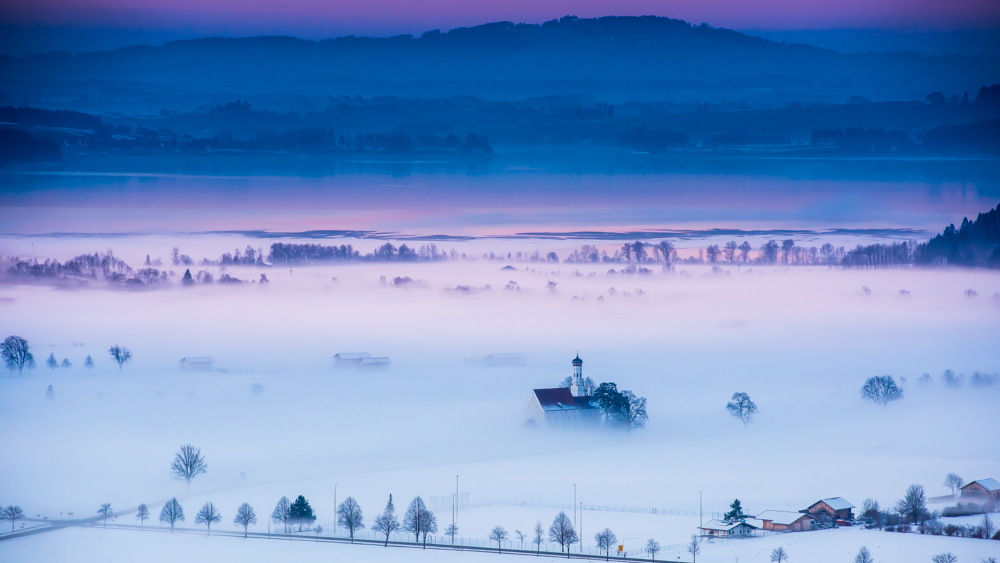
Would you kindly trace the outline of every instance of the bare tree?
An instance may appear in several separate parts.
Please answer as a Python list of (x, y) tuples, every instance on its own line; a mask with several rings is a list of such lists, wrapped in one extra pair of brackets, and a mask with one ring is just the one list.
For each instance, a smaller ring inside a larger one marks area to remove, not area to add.
[(752, 249), (751, 245), (745, 240), (738, 248), (740, 252), (740, 258), (741, 262), (746, 263), (748, 260), (749, 253)]
[(288, 533), (288, 526), (291, 516), (291, 502), (286, 496), (282, 496), (276, 505), (271, 517), (274, 522), (283, 524), (284, 533)]
[(730, 241), (725, 244), (723, 251), (726, 261), (733, 263), (735, 260), (735, 255), (738, 247), (735, 241)]
[(897, 502), (895, 509), (901, 516), (915, 524), (917, 524), (927, 517), (926, 499), (924, 489), (921, 485), (913, 484), (907, 490), (903, 499)]
[(948, 473), (944, 481), (944, 486), (949, 487), (953, 493), (953, 497), (957, 498), (959, 489), (964, 485), (962, 478), (958, 475), (954, 473)]
[(983, 530), (983, 539), (992, 539), (994, 534), (997, 529), (995, 525), (988, 514), (985, 514), (980, 524), (980, 528)]
[(606, 560), (608, 560), (610, 556), (610, 548), (617, 542), (617, 538), (613, 531), (608, 528), (606, 528), (594, 535), (595, 542), (598, 548), (605, 550)]
[(385, 534), (385, 539), (384, 546), (387, 546), (390, 535), (400, 529), (400, 524), (395, 514), (395, 510), (391, 494), (383, 513), (376, 517), (371, 530)]
[(693, 534), (687, 548), (688, 553), (692, 555), (692, 561), (696, 563), (697, 557), (700, 553), (701, 549), (700, 550), (699, 540), (698, 536)]
[(731, 401), (727, 403), (726, 407), (732, 416), (739, 418), (744, 424), (748, 423), (752, 416), (758, 412), (758, 407), (750, 398), (748, 394), (744, 392), (738, 392), (733, 394)]
[(651, 560), (655, 560), (655, 556), (661, 549), (661, 545), (654, 539), (650, 538), (647, 542), (645, 546), (645, 551), (650, 554)]
[(559, 544), (562, 551), (569, 552), (570, 547), (579, 540), (571, 522), (564, 512), (560, 512), (553, 521), (548, 530), (549, 540)]
[(674, 244), (668, 241), (660, 241), (656, 246), (660, 253), (663, 258), (665, 265), (671, 265), (672, 255), (675, 248)]
[(200, 474), (206, 473), (207, 469), (207, 464), (204, 457), (201, 453), (200, 449), (188, 444), (181, 446), (174, 459), (171, 465), (171, 470), (175, 477), (186, 481), (190, 492), (190, 483), (193, 478)]
[(143, 526), (145, 520), (149, 518), (150, 513), (146, 504), (140, 504), (137, 509), (136, 518), (140, 520), (140, 530), (142, 530)]
[(85, 359), (84, 366), (89, 369), (93, 369), (95, 366), (92, 358), (89, 354)]
[(502, 552), (502, 542), (507, 539), (508, 533), (504, 527), (500, 525), (496, 525), (491, 531), (489, 537), (491, 541), (498, 541), (498, 553)]
[(939, 554), (932, 557), (932, 563), (957, 563), (958, 558), (950, 552)]
[(2, 519), (11, 521), (11, 531), (14, 531), (16, 520), (23, 519), (24, 513), (21, 507), (16, 505), (12, 505), (3, 507), (2, 513)]
[(526, 534), (519, 530), (515, 530), (515, 534), (518, 538), (519, 542), (519, 549), (523, 549), (523, 543), (527, 536)]
[(420, 496), (416, 496), (411, 502), (404, 516), (402, 530), (414, 534), (416, 542), (419, 542), (422, 534), (424, 538), (424, 548), (426, 544), (426, 536), (431, 532), (430, 528), (433, 521), (435, 533), (436, 531), (436, 519), (424, 502)]
[(110, 503), (106, 503), (101, 505), (101, 506), (97, 512), (102, 518), (104, 527), (106, 528), (107, 519), (113, 516), (113, 512)]
[(337, 508), (337, 524), (348, 529), (351, 542), (352, 544), (355, 531), (364, 528), (362, 510), (360, 506), (353, 497), (348, 497)]
[(721, 252), (719, 245), (711, 245), (706, 248), (706, 253), (710, 263), (716, 263)]
[(860, 392), (862, 397), (882, 406), (886, 406), (889, 402), (901, 399), (903, 396), (903, 390), (899, 388), (892, 377), (888, 375), (874, 376), (867, 379)]
[(246, 538), (248, 534), (248, 525), (257, 523), (257, 518), (254, 509), (247, 503), (243, 503), (238, 507), (236, 515), (234, 519), (234, 523), (243, 527), (244, 527), (244, 537)]
[(0, 345), (0, 358), (2, 358), (5, 365), (18, 369), (19, 374), (23, 373), (23, 368), (29, 363), (28, 361), (31, 356), (28, 343), (25, 339), (19, 336), (13, 335), (6, 338)]
[(160, 514), (159, 519), (161, 522), (168, 523), (171, 527), (171, 531), (173, 531), (176, 522), (185, 520), (183, 510), (175, 497), (165, 504)]
[(455, 539), (459, 530), (455, 524), (449, 524), (445, 529), (444, 533), (451, 538), (451, 543), (453, 544), (455, 543)]
[(790, 239), (787, 239), (782, 242), (781, 248), (783, 260), (784, 264), (788, 264), (789, 260), (789, 254), (794, 246), (794, 240)]
[(68, 370), (72, 365), (70, 361), (68, 359), (64, 358), (62, 362), (60, 363), (61, 367)]
[(854, 563), (874, 563), (874, 560), (867, 548), (863, 546), (859, 550), (854, 560)]
[(862, 505), (861, 517), (869, 521), (869, 526), (873, 526), (881, 529), (882, 525), (882, 512), (879, 504), (876, 500), (869, 498), (865, 498)]
[(536, 555), (540, 550), (540, 544), (544, 539), (544, 529), (542, 523), (539, 521), (537, 521), (533, 529), (533, 537), (532, 541), (536, 546)]
[(197, 524), (205, 524), (207, 527), (207, 531), (210, 535), (210, 528), (213, 523), (217, 523), (221, 521), (221, 515), (212, 502), (206, 502), (196, 515), (195, 522)]
[(110, 356), (118, 363), (121, 372), (124, 364), (132, 359), (132, 354), (127, 348), (117, 345), (113, 345), (108, 351)]
[(770, 561), (774, 563), (783, 563), (788, 560), (788, 556), (786, 552), (783, 548), (779, 546), (772, 551), (770, 557)]

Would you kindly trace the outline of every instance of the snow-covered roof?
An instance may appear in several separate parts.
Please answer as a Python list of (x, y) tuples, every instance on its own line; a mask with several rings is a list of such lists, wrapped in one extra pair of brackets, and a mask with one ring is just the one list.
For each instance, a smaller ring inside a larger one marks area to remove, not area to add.
[(214, 359), (210, 357), (185, 357), (181, 359), (181, 362), (190, 363), (213, 363)]
[(756, 519), (763, 521), (767, 520), (775, 524), (786, 525), (790, 525), (804, 517), (812, 519), (810, 515), (804, 513), (785, 511), (771, 510), (767, 510), (756, 516)]
[(359, 353), (339, 353), (334, 356), (334, 358), (344, 360), (358, 360), (364, 358), (368, 358), (372, 356), (366, 352), (361, 352)]
[(842, 497), (835, 497), (831, 498), (823, 499), (817, 502), (810, 506), (810, 508), (821, 502), (826, 504), (834, 510), (842, 510), (855, 508), (855, 506)]
[(357, 359), (358, 363), (361, 365), (386, 365), (392, 363), (388, 357), (362, 357)]
[(992, 492), (995, 491), (1000, 491), (1000, 482), (993, 478), (988, 478), (984, 479), (975, 480), (969, 483), (962, 487), (963, 489), (973, 483), (975, 483), (981, 486), (988, 491)]
[(703, 530), (726, 531), (730, 531), (742, 525), (744, 525), (753, 528), (757, 527), (742, 521), (737, 521), (733, 522), (716, 520), (712, 519), (699, 528)]
[(581, 407), (573, 396), (568, 388), (558, 388), (538, 389), (532, 390), (544, 411), (552, 411), (579, 410)]

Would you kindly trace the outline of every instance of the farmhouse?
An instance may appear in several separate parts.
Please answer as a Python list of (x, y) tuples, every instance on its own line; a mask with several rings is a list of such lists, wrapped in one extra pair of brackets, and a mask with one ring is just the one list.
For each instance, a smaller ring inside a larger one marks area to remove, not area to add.
[(214, 363), (214, 359), (210, 357), (185, 357), (180, 360), (181, 369), (185, 371), (211, 371), (212, 367)]
[(852, 510), (855, 506), (842, 497), (835, 497), (821, 500), (808, 507), (808, 514), (817, 515), (825, 514), (834, 520), (850, 521), (854, 519)]
[(762, 530), (777, 531), (807, 531), (812, 529), (811, 523), (814, 518), (806, 513), (772, 510), (766, 510), (755, 518), (760, 521)]
[(968, 498), (983, 499), (987, 498), (1000, 499), (1000, 482), (992, 478), (986, 478), (973, 481), (961, 487), (961, 498)]
[(578, 356), (572, 361), (573, 369), (572, 383), (569, 388), (562, 387), (556, 388), (534, 389), (528, 399), (522, 412), (522, 418), (525, 426), (565, 427), (594, 424), (600, 422), (600, 409), (591, 404), (591, 396), (581, 394), (582, 384), (582, 360)]
[(739, 537), (752, 537), (757, 527), (742, 521), (729, 522), (729, 521), (711, 520), (699, 528), (703, 536), (728, 538)]

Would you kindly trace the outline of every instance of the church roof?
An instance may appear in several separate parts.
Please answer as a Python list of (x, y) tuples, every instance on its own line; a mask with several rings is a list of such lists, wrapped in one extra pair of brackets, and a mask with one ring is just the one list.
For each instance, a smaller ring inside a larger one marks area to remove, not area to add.
[(558, 411), (592, 409), (595, 408), (590, 402), (591, 396), (586, 396), (574, 397), (571, 393), (569, 388), (561, 387), (560, 388), (538, 389), (532, 390), (544, 411)]
[(579, 356), (579, 354), (577, 354), (577, 355), (573, 361), (572, 362), (573, 365), (575, 366), (579, 365), (582, 366), (582, 362), (583, 363)]

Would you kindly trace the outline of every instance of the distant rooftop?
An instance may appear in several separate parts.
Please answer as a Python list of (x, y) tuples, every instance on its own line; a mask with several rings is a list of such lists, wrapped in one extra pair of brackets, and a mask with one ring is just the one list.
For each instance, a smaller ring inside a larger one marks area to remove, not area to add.
[(339, 353), (334, 355), (334, 359), (349, 360), (358, 360), (364, 358), (369, 358), (372, 356), (366, 352), (358, 352), (356, 353)]
[(855, 506), (842, 497), (835, 497), (831, 498), (823, 499), (815, 503), (811, 506), (814, 506), (820, 502), (826, 503), (829, 506), (834, 510), (842, 510), (855, 508)]
[(732, 522), (716, 520), (712, 519), (699, 528), (705, 530), (726, 531), (730, 531), (742, 525), (746, 525), (753, 528), (757, 528), (758, 526), (741, 521)]
[[(987, 490), (991, 492), (996, 491), (1000, 491), (1000, 482), (993, 478), (986, 478), (972, 481), (968, 484), (975, 483), (978, 484)], [(969, 486), (967, 484), (964, 486)]]
[(189, 363), (213, 363), (214, 359), (211, 357), (184, 357), (179, 361)]

